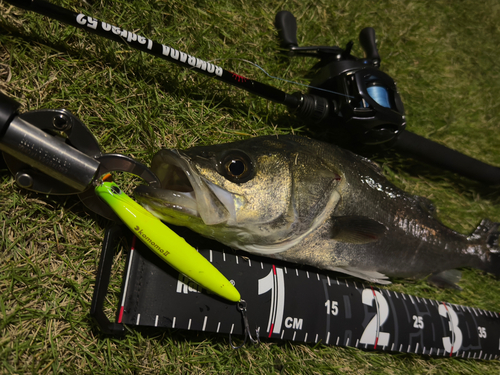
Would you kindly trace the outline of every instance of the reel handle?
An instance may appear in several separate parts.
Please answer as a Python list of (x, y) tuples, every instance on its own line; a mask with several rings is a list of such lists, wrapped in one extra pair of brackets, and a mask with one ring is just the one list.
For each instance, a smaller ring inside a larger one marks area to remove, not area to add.
[(360, 44), (366, 55), (367, 59), (372, 61), (375, 68), (380, 66), (381, 59), (377, 49), (376, 40), (375, 30), (371, 27), (366, 27), (360, 32), (359, 36), (359, 40)]
[(275, 20), (275, 26), (278, 31), (281, 43), (279, 44), (282, 48), (290, 50), (294, 47), (298, 47), (297, 36), (297, 25), (296, 20), (292, 13), (288, 11), (281, 11), (276, 14)]

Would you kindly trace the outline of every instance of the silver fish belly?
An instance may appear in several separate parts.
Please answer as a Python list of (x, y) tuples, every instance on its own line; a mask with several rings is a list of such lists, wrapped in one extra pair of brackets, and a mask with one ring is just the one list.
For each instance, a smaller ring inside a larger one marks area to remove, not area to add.
[(138, 202), (158, 217), (170, 224), (186, 226), (199, 233), (237, 249), (296, 263), (342, 272), (374, 282), (389, 283), (388, 277), (420, 278), (431, 275), (438, 281), (451, 284), (442, 271), (471, 266), (498, 274), (498, 224), (484, 220), (472, 235), (466, 236), (447, 228), (435, 218), (432, 204), (427, 199), (406, 193), (388, 182), (375, 164), (366, 159), (327, 143), (291, 135), (260, 137), (227, 144), (191, 148), (187, 150), (161, 150), (153, 157), (152, 168), (163, 184), (159, 190), (141, 185), (134, 193)]

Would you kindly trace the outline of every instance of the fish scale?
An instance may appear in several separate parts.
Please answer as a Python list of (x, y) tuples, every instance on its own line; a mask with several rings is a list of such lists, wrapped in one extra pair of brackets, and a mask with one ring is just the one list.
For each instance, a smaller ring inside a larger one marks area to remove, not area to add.
[[(252, 255), (244, 256), (225, 251), (206, 249), (199, 252), (235, 284), (248, 305), (248, 316), (251, 328), (259, 328), (261, 339), (355, 347), (361, 349), (408, 353), (440, 357), (456, 357), (488, 360), (497, 359), (500, 353), (500, 315), (495, 312), (413, 296), (366, 285), (357, 280), (340, 278), (337, 273), (320, 271), (307, 267), (299, 268), (295, 265)], [(159, 261), (139, 240), (130, 251), (118, 315), (117, 326), (166, 328), (222, 334), (242, 335), (244, 329), (240, 313), (233, 304), (215, 296)], [(102, 253), (112, 262), (113, 252), (108, 249)], [(94, 300), (99, 298), (97, 287)]]

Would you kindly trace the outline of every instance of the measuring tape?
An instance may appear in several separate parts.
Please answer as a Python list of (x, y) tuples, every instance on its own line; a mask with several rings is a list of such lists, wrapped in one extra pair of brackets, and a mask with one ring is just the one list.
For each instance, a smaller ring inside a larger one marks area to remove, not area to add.
[[(432, 356), (457, 357), (475, 359), (497, 359), (500, 353), (500, 316), (495, 312), (422, 298), (364, 285), (358, 281), (339, 279), (336, 274), (274, 261), (268, 258), (236, 255), (231, 253), (209, 250), (199, 250), (202, 254), (233, 283), (247, 302), (250, 328), (259, 328), (261, 338), (354, 347), (362, 349), (421, 354)], [(133, 242), (126, 268), (126, 274), (117, 319), (118, 324), (179, 329), (237, 335), (244, 334), (241, 314), (233, 304), (203, 289), (162, 262), (138, 240)]]

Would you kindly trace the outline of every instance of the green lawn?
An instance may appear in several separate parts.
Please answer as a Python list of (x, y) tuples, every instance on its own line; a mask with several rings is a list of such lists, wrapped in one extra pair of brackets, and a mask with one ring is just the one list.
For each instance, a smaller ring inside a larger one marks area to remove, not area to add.
[[(273, 76), (306, 83), (305, 75), (316, 61), (306, 58), (280, 59), (276, 53), (278, 44), (273, 24), (275, 14), (284, 8), (297, 15), (299, 45), (344, 45), (353, 38), (355, 55), (362, 55), (356, 36), (367, 25), (376, 29), (383, 70), (397, 81), (407, 113), (409, 130), (500, 167), (500, 68), (498, 64), (500, 39), (500, 4), (497, 0), (349, 1), (283, 1), (272, 3), (257, 0), (223, 1), (61, 1), (56, 2), (73, 10), (83, 12), (191, 54), (248, 77), (293, 92), (302, 88), (272, 79), (240, 58), (259, 64)], [(233, 352), (225, 336), (189, 334), (180, 331), (151, 334), (131, 330), (123, 340), (102, 336), (88, 316), (102, 238), (108, 222), (86, 209), (76, 198), (36, 195), (19, 189), (7, 170), (0, 171), (0, 373), (135, 373), (306, 374), (335, 373), (389, 374), (500, 373), (498, 361), (472, 361), (399, 354), (393, 355), (346, 348), (268, 342)], [(159, 148), (221, 143), (259, 135), (295, 133), (314, 136), (308, 124), (293, 118), (285, 108), (193, 72), (12, 6), (0, 0), (0, 90), (22, 103), (22, 111), (46, 108), (67, 108), (89, 126), (106, 153), (122, 153), (148, 163)], [(375, 157), (390, 180), (407, 191), (430, 198), (437, 206), (440, 219), (451, 228), (469, 234), (483, 217), (500, 221), (500, 195), (497, 190), (388, 152)], [(439, 290), (422, 281), (397, 280), (389, 289), (415, 295), (500, 312), (500, 282), (476, 270), (463, 270), (462, 292)], [(121, 274), (119, 266), (114, 273), (110, 305), (116, 300)]]

